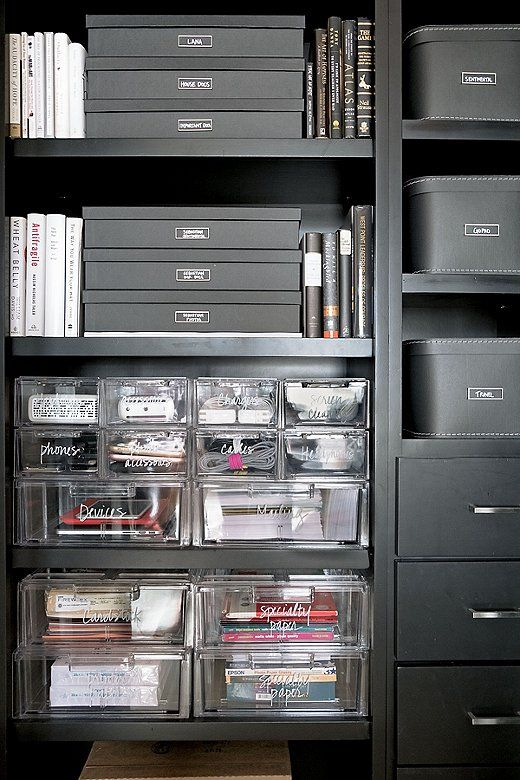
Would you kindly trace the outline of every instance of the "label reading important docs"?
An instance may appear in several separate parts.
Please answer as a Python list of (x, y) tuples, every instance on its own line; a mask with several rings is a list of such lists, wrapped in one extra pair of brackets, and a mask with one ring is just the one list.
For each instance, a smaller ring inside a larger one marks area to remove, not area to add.
[(503, 388), (471, 387), (467, 387), (467, 396), (468, 400), (503, 400), (504, 396), (504, 392)]
[(178, 119), (177, 124), (178, 132), (213, 132), (213, 119)]
[(210, 321), (209, 311), (182, 310), (182, 311), (175, 311), (175, 323), (198, 324), (208, 324)]
[(176, 281), (181, 282), (209, 282), (211, 279), (211, 273), (210, 269), (176, 269)]
[(461, 72), (461, 83), (464, 85), (496, 85), (497, 81), (496, 73), (492, 72)]
[(204, 227), (181, 228), (177, 227), (179, 228), (175, 228), (175, 240), (208, 240), (210, 237), (210, 227)]
[(178, 35), (178, 48), (211, 48), (213, 45), (213, 35), (185, 35)]

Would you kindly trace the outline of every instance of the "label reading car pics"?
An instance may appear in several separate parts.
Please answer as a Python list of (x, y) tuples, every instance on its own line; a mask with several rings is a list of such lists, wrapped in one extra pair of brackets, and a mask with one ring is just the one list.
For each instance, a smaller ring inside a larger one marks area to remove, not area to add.
[(210, 236), (210, 227), (201, 227), (179, 228), (179, 227), (175, 229), (175, 240), (209, 240)]
[(178, 48), (212, 48), (213, 44), (213, 35), (187, 35), (178, 35)]
[(467, 387), (467, 400), (484, 400), (502, 401), (504, 398), (504, 388), (491, 388), (481, 387), (477, 388), (473, 387)]
[(178, 90), (213, 90), (213, 80), (211, 77), (195, 78), (194, 79), (179, 77), (178, 80)]
[(190, 311), (184, 310), (184, 311), (175, 311), (175, 323), (198, 324), (208, 324), (210, 321), (210, 315), (209, 311)]
[(211, 273), (210, 269), (176, 269), (176, 282), (207, 282), (211, 281)]
[(500, 234), (500, 228), (499, 224), (494, 223), (480, 223), (476, 224), (465, 224), (464, 227), (465, 236), (488, 237), (498, 237)]
[(492, 72), (461, 72), (461, 83), (464, 85), (496, 85), (497, 81), (496, 73)]
[(213, 132), (213, 119), (178, 119), (177, 126), (178, 132)]

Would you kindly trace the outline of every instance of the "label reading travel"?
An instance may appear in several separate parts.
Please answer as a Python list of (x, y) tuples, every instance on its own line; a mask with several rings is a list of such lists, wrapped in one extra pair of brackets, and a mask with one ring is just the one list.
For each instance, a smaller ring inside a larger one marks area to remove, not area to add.
[(496, 73), (490, 72), (462, 72), (461, 77), (461, 83), (467, 85), (496, 85), (497, 81)]
[(213, 128), (213, 119), (178, 119), (177, 124), (178, 132), (212, 132)]
[(504, 396), (504, 392), (503, 388), (491, 388), (481, 387), (477, 388), (473, 387), (467, 387), (467, 396), (468, 400), (503, 400)]
[(210, 237), (210, 227), (201, 227), (179, 228), (179, 227), (175, 229), (175, 240), (208, 240)]
[(500, 228), (499, 224), (494, 224), (481, 223), (477, 224), (464, 224), (464, 232), (466, 236), (489, 237), (498, 237), (500, 234)]
[(203, 311), (183, 310), (175, 312), (175, 322), (178, 323), (201, 324), (206, 324), (210, 322), (210, 316), (209, 311)]
[(213, 45), (213, 35), (178, 35), (178, 48), (211, 48)]
[(211, 279), (211, 273), (210, 269), (176, 269), (176, 281), (181, 282), (209, 282)]
[(213, 79), (209, 77), (199, 78), (186, 78), (178, 77), (178, 90), (212, 90), (213, 86)]

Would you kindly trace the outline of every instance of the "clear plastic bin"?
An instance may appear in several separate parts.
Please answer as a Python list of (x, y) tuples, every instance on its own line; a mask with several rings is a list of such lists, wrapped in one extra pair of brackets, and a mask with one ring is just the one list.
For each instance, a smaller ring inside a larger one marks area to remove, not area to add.
[(48, 427), (58, 425), (97, 425), (99, 421), (99, 382), (97, 378), (62, 378), (22, 377), (15, 380), (15, 425), (44, 425)]
[(98, 458), (99, 444), (99, 431), (92, 429), (72, 429), (67, 427), (50, 429), (38, 428), (20, 428), (15, 433), (16, 462), (15, 466), (16, 474), (27, 477), (33, 476), (40, 477), (51, 474), (70, 475), (77, 477), (98, 474), (99, 468)]
[(319, 426), (368, 427), (368, 394), (369, 382), (365, 379), (332, 379), (328, 380), (310, 379), (284, 380), (283, 386), (284, 402), (284, 423), (286, 427), (305, 426)]
[(189, 403), (188, 398), (188, 381), (184, 378), (106, 378), (103, 383), (103, 392), (105, 412), (105, 424), (121, 427), (127, 425), (131, 427), (169, 424), (185, 424), (188, 420)]
[(180, 545), (188, 542), (185, 517), (189, 506), (188, 489), (183, 483), (117, 482), (90, 482), (18, 480), (16, 484), (17, 512), (17, 533), (16, 542), (23, 545), (33, 543), (56, 545), (69, 543), (74, 544), (111, 543), (168, 543)]
[(201, 478), (230, 477), (253, 477), (276, 478), (278, 469), (278, 441), (277, 432), (270, 430), (222, 430), (216, 431), (210, 429), (196, 431), (196, 473)]
[(135, 475), (152, 478), (169, 477), (173, 475), (187, 475), (187, 437), (186, 430), (180, 429), (169, 429), (153, 430), (147, 429), (131, 430), (125, 429), (117, 430), (107, 429), (104, 434), (104, 453), (106, 473), (109, 478), (131, 478)]
[(194, 545), (226, 547), (303, 546), (307, 547), (349, 544), (364, 547), (368, 546), (368, 484), (363, 482), (341, 484), (290, 482), (268, 482), (262, 483), (236, 484), (198, 483), (195, 488), (193, 541)]
[(368, 477), (368, 434), (363, 431), (331, 432), (299, 431), (284, 431), (283, 440), (283, 476), (288, 479), (307, 479), (315, 475), (324, 479), (339, 478), (343, 479), (348, 478), (359, 479)]
[(190, 690), (190, 650), (173, 650), (167, 647), (119, 646), (105, 645), (101, 647), (79, 645), (73, 649), (68, 647), (32, 647), (19, 649), (14, 655), (15, 694), (14, 711), (15, 718), (47, 719), (53, 717), (74, 718), (102, 717), (113, 718), (133, 717), (146, 713), (153, 717), (186, 718), (189, 714)]
[(250, 425), (258, 427), (276, 427), (278, 420), (278, 381), (274, 379), (199, 378), (195, 382), (195, 413), (197, 417), (197, 424), (204, 426), (217, 425), (221, 427)]

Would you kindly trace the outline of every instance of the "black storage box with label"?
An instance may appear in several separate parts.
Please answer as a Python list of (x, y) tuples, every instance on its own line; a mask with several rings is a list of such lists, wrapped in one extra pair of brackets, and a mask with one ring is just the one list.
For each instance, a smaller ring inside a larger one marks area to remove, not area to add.
[(520, 25), (432, 25), (413, 30), (404, 38), (405, 118), (416, 119), (502, 121), (520, 121)]
[(410, 181), (404, 186), (405, 206), (408, 221), (407, 230), (408, 256), (409, 270), (413, 272), (497, 274), (520, 273), (520, 176), (447, 176), (422, 178)]
[(408, 342), (405, 346), (409, 383), (404, 405), (405, 428), (415, 436), (448, 438), (493, 437), (520, 437), (520, 339), (436, 339)]

